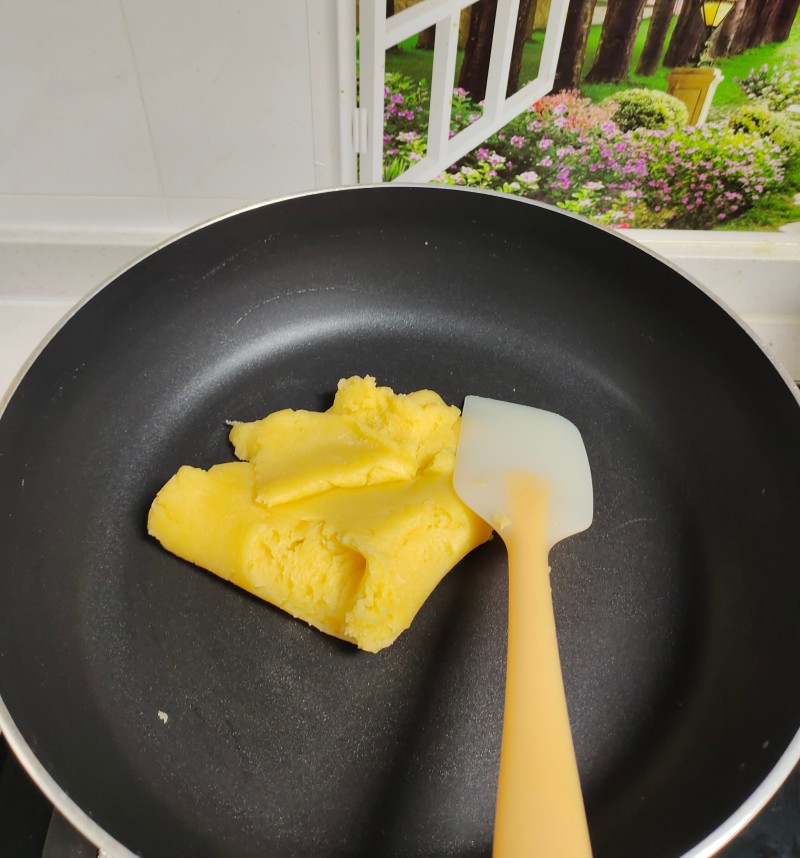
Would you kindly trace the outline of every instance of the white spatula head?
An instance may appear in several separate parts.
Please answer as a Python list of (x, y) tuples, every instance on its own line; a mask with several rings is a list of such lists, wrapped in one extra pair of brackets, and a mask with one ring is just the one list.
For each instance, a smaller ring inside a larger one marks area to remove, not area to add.
[(506, 496), (506, 481), (509, 474), (516, 472), (533, 473), (549, 484), (549, 505), (547, 521), (547, 539), (549, 548), (564, 538), (589, 528), (593, 517), (593, 491), (590, 467), (584, 443), (578, 428), (567, 419), (555, 413), (527, 406), (475, 396), (467, 396), (464, 405), (454, 475), (454, 489), (462, 501), (503, 535), (503, 528), (512, 524)]

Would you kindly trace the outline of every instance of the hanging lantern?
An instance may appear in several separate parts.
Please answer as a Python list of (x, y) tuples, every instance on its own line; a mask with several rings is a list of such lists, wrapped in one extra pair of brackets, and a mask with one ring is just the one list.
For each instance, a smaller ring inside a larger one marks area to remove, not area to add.
[(734, 0), (706, 0), (702, 4), (702, 11), (704, 20), (706, 27), (714, 29), (720, 25), (724, 19), (736, 4)]

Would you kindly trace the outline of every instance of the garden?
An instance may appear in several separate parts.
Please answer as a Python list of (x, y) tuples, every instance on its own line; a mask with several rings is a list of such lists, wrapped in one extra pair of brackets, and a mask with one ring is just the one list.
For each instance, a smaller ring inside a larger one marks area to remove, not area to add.
[[(434, 180), (440, 183), (495, 190), (543, 201), (617, 229), (635, 228), (772, 230), (800, 221), (800, 35), (800, 25), (795, 23), (787, 40), (758, 47), (713, 62), (724, 74), (706, 123), (691, 127), (684, 103), (666, 93), (668, 69), (659, 63), (653, 75), (630, 74), (617, 83), (586, 83), (585, 78), (599, 34), (599, 24), (590, 29), (583, 76), (577, 87), (546, 95)], [(393, 180), (425, 155), (429, 97), (426, 72), (432, 52), (419, 49), (415, 37), (387, 56), (384, 124), (384, 179)], [(482, 104), (461, 87), (453, 90), (451, 136), (481, 117)], [(541, 49), (541, 33), (533, 32), (523, 48), (521, 78), (533, 78)], [(644, 42), (649, 21), (645, 18), (640, 27), (631, 62), (632, 69)]]

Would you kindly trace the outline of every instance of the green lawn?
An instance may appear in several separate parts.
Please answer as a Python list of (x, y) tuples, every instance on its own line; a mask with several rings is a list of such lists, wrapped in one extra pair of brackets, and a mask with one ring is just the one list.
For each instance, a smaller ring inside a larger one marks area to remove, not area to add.
[[(746, 76), (750, 68), (758, 67), (764, 63), (773, 64), (798, 58), (800, 54), (800, 21), (795, 25), (789, 38), (785, 43), (778, 43), (751, 49), (738, 56), (720, 59), (717, 64), (724, 77), (717, 90), (714, 101), (715, 107), (722, 109), (735, 106), (745, 101), (745, 96), (732, 78)], [(416, 50), (416, 35), (401, 44), (399, 51), (387, 53), (386, 62), (387, 71), (403, 73), (416, 80), (424, 79), (430, 82), (432, 63), (432, 51)], [(670, 70), (661, 64), (653, 76), (642, 76), (631, 73), (627, 79), (618, 84), (582, 84), (581, 91), (595, 102), (617, 91), (633, 87), (643, 87), (663, 90), (667, 89), (666, 77)], [(537, 31), (524, 47), (521, 81), (530, 80), (535, 76), (540, 61), (543, 33)], [(588, 71), (593, 62), (600, 36), (601, 26), (596, 24), (590, 30), (584, 66), (584, 74)], [(641, 25), (634, 48), (631, 69), (635, 69), (645, 41), (649, 20), (645, 20)], [(456, 81), (463, 57), (463, 52), (458, 52)], [(675, 25), (674, 18), (668, 37)]]

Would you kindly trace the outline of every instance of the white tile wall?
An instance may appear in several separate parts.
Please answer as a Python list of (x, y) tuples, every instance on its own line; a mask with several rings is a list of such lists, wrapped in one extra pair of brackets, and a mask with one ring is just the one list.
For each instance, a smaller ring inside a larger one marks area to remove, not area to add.
[(161, 190), (126, 27), (119, 3), (112, 0), (38, 0), (34, 3), (4, 3), (0, 40), (0, 122), (0, 194), (88, 195), (139, 197), (158, 196)]
[[(315, 166), (315, 150), (330, 150), (330, 141), (338, 141), (338, 118), (334, 112), (313, 119), (308, 17), (335, 33), (334, 0), (217, 0), (205, 3), (189, 0), (38, 0), (34, 3), (3, 3), (0, 43), (0, 230), (177, 230), (249, 203), (335, 183), (336, 176)], [(329, 87), (336, 101), (335, 50), (328, 59), (330, 75), (315, 69), (318, 86)]]
[(314, 162), (306, 4), (257, 0), (205, 3), (188, 0), (122, 0), (157, 158), (166, 195), (172, 198), (198, 197), (261, 198), (314, 188)]

